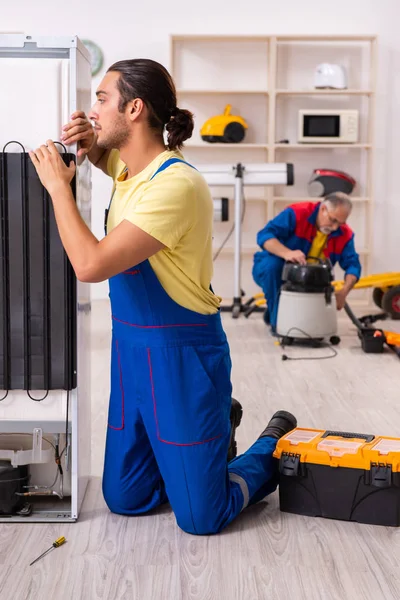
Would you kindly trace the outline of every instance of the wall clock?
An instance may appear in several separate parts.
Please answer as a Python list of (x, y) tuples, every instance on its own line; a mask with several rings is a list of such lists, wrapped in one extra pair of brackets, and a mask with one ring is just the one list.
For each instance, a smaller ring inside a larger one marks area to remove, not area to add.
[(103, 53), (101, 49), (97, 44), (90, 40), (81, 40), (85, 46), (89, 51), (91, 59), (91, 73), (93, 77), (99, 72), (103, 65)]

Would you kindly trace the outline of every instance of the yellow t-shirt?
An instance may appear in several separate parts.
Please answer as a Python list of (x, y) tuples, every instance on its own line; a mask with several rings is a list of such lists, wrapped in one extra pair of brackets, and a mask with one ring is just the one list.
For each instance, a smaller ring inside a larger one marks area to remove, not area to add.
[(318, 258), (323, 258), (323, 252), (326, 246), (328, 236), (320, 231), (318, 229), (312, 243), (310, 249), (308, 253), (308, 261), (312, 263), (312, 258), (309, 257)]
[(190, 166), (182, 163), (176, 163), (159, 173), (150, 181), (151, 177), (166, 160), (173, 158), (184, 160), (183, 155), (176, 151), (166, 151), (160, 154), (140, 173), (126, 180), (125, 165), (120, 159), (118, 150), (112, 150), (108, 159), (107, 170), (114, 181), (115, 190), (108, 217), (107, 228), (109, 232), (124, 220), (129, 221), (162, 243), (167, 247), (149, 258), (150, 264), (164, 290), (178, 304), (193, 311), (203, 314), (215, 314), (220, 306), (221, 298), (213, 294), (209, 288), (213, 273), (212, 248), (213, 202), (207, 183), (200, 173)]

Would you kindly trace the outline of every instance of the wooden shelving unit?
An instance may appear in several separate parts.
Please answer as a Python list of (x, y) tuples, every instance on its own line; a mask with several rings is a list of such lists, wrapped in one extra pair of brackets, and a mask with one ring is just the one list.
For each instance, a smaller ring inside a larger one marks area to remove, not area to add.
[(331, 89), (327, 90), (323, 89), (299, 90), (277, 89), (275, 92), (276, 95), (305, 95), (316, 96), (320, 95), (333, 96), (349, 96), (353, 95), (360, 96), (369, 96), (373, 94), (372, 90), (350, 90), (352, 89), (338, 90)]
[(328, 149), (326, 148), (335, 149), (345, 148), (358, 149), (371, 149), (373, 144), (365, 143), (338, 144), (320, 143), (308, 143), (296, 144), (277, 143), (272, 145), (276, 149), (302, 150), (319, 149)]
[[(232, 143), (233, 144), (225, 143), (214, 143), (211, 145), (205, 142), (201, 142), (197, 144), (192, 143), (188, 142), (185, 146), (187, 148), (206, 149), (210, 150), (210, 147), (216, 148), (229, 149), (238, 149), (238, 144)], [(255, 149), (267, 149), (269, 148), (268, 144), (244, 143), (240, 143), (240, 148)]]
[(219, 95), (223, 94), (252, 95), (257, 95), (268, 96), (269, 92), (266, 90), (216, 90), (186, 89), (177, 89), (177, 95)]
[[(295, 169), (295, 184), (294, 188), (267, 187), (262, 190), (263, 198), (255, 198), (253, 190), (247, 189), (246, 213), (243, 229), (245, 236), (243, 243), (243, 272), (251, 273), (252, 255), (257, 249), (255, 245), (256, 235), (266, 222), (287, 204), (316, 199), (307, 197), (307, 183), (314, 168), (333, 168), (350, 173), (358, 183), (352, 195), (355, 207), (351, 224), (356, 234), (356, 245), (363, 263), (363, 273), (368, 274), (371, 249), (375, 101), (376, 35), (324, 35), (312, 36), (290, 35), (240, 36), (232, 35), (172, 35), (171, 39), (170, 70), (177, 86), (179, 107), (191, 109), (195, 114), (196, 128), (193, 138), (184, 146), (185, 157), (201, 169), (201, 164), (240, 162), (293, 162)], [(317, 109), (356, 108), (360, 115), (360, 138), (358, 143), (348, 144), (327, 143), (317, 144), (297, 143), (297, 112), (301, 109)], [(201, 140), (199, 129), (207, 118), (221, 113), (227, 103), (249, 122), (249, 128), (244, 141), (239, 144), (209, 144)], [(348, 77), (348, 90), (313, 89), (314, 69), (321, 62), (334, 62), (345, 66)], [(229, 259), (233, 265), (232, 247), (228, 244), (221, 254), (225, 258), (217, 275), (223, 297), (230, 298)], [(216, 250), (226, 235), (226, 224), (216, 224), (214, 245)], [(244, 286), (247, 296), (258, 290), (250, 278)], [(216, 189), (214, 196), (227, 195)]]

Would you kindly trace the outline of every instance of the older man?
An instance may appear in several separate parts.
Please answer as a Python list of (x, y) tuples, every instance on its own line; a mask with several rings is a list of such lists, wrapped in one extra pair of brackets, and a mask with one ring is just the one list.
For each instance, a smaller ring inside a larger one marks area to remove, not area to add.
[(268, 223), (257, 235), (257, 243), (262, 249), (254, 255), (253, 277), (256, 283), (263, 289), (267, 302), (266, 320), (274, 332), (276, 325), (279, 293), (282, 283), (281, 276), (284, 262), (287, 261), (305, 264), (313, 258), (329, 259), (334, 266), (337, 261), (345, 273), (345, 285), (336, 295), (337, 309), (343, 308), (348, 294), (360, 277), (361, 265), (354, 244), (354, 233), (346, 223), (352, 209), (352, 203), (348, 196), (339, 191), (326, 196), (322, 202), (301, 202), (289, 206)]

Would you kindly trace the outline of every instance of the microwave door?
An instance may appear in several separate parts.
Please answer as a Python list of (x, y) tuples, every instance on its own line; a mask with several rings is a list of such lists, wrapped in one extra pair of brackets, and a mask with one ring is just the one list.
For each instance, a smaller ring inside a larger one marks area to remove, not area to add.
[(333, 142), (340, 139), (340, 115), (304, 115), (303, 124), (303, 140), (311, 142)]

